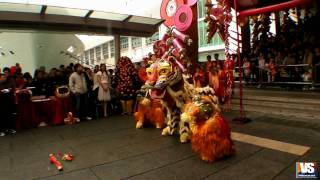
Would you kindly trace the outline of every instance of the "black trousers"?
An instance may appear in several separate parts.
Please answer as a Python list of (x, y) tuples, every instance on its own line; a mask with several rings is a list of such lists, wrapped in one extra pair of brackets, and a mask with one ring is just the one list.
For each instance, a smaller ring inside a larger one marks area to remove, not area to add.
[(75, 113), (76, 111), (76, 117), (80, 118), (81, 120), (86, 119), (84, 118), (88, 116), (88, 94), (86, 93), (78, 95), (76, 95), (74, 97), (75, 106), (76, 110)]
[(88, 115), (91, 117), (95, 117), (96, 115), (96, 107), (98, 102), (97, 98), (98, 94), (98, 88), (97, 88), (93, 91), (89, 91), (88, 94)]
[(16, 110), (15, 106), (13, 93), (0, 93), (0, 131), (2, 131), (6, 129), (14, 129), (15, 125), (15, 118), (13, 114)]

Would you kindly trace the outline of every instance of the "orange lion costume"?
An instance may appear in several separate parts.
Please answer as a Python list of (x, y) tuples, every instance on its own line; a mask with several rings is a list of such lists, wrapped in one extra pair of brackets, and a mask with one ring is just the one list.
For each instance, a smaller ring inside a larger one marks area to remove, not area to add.
[[(142, 86), (139, 92), (137, 102), (138, 100), (138, 106), (136, 111), (134, 115), (136, 122), (136, 128), (139, 129), (143, 127), (143, 125), (147, 124), (151, 124), (157, 128), (158, 129), (163, 128), (165, 124), (165, 119), (164, 108), (161, 102), (161, 100), (157, 99), (147, 98), (146, 95), (148, 95), (149, 87), (145, 85), (143, 86)], [(141, 81), (145, 83), (148, 79), (152, 79), (153, 78), (153, 74), (147, 73), (146, 71), (149, 67), (154, 61), (153, 59), (152, 61), (152, 54), (145, 58), (144, 57), (143, 62), (144, 66), (140, 68), (139, 73), (139, 77)]]
[(142, 128), (144, 124), (146, 124), (150, 123), (158, 129), (163, 128), (165, 124), (165, 117), (163, 112), (164, 110), (160, 100), (153, 99), (151, 100), (147, 98), (143, 98), (140, 102), (139, 100), (138, 109), (134, 114), (134, 115), (136, 122), (136, 127), (137, 129)]
[(181, 120), (190, 123), (190, 128), (192, 132), (192, 136), (191, 140), (192, 144), (192, 148), (196, 153), (200, 154), (202, 160), (210, 162), (216, 161), (216, 160), (233, 155), (235, 152), (229, 126), (220, 113), (220, 111), (217, 105), (217, 100), (211, 98), (207, 96), (196, 96), (193, 100), (193, 102), (189, 103), (185, 106), (184, 112), (181, 117)]

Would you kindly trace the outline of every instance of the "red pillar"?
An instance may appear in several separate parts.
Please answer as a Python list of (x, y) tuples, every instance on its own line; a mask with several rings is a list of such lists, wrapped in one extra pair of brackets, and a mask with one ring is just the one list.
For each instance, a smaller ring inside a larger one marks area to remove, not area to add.
[(120, 58), (121, 54), (120, 55), (121, 50), (120, 41), (120, 35), (114, 35), (114, 39), (115, 51), (115, 57), (114, 55), (115, 59), (115, 64), (117, 64), (117, 63)]

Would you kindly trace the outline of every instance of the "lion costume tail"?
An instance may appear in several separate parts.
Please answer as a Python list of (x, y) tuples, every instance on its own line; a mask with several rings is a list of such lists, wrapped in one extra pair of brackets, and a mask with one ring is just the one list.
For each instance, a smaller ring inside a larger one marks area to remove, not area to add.
[(194, 133), (192, 137), (192, 148), (195, 152), (199, 153), (202, 159), (209, 162), (212, 162), (222, 158), (227, 157), (235, 153), (235, 152), (231, 138), (230, 128), (222, 116), (217, 112), (213, 117), (202, 123), (198, 123)]

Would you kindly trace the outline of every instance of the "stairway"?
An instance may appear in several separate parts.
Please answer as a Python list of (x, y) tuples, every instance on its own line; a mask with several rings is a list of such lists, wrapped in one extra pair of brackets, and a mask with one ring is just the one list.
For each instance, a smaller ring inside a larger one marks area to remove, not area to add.
[[(291, 119), (297, 121), (315, 124), (320, 124), (320, 93), (314, 92), (292, 92), (288, 91), (266, 90), (250, 88), (245, 88), (243, 92), (243, 103), (245, 112), (253, 113), (258, 113), (262, 116), (266, 115), (273, 117), (280, 117), (283, 119)], [(239, 110), (239, 90), (235, 88), (235, 92), (232, 101), (232, 110)]]

